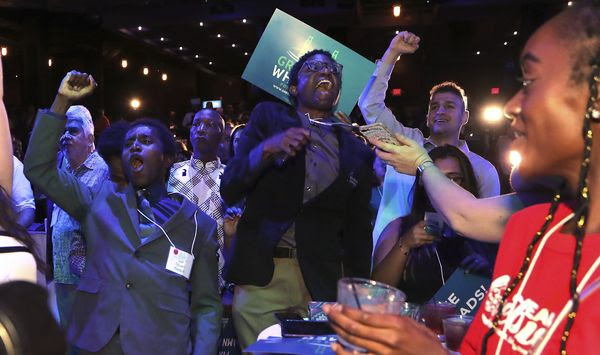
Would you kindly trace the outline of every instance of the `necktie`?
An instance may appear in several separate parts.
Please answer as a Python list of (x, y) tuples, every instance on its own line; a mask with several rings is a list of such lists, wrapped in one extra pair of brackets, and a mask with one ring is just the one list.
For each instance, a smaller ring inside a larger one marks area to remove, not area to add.
[(155, 230), (157, 228), (152, 222), (154, 219), (154, 215), (151, 208), (150, 203), (145, 196), (145, 190), (139, 190), (136, 192), (138, 205), (138, 210), (141, 212), (139, 217), (140, 223), (140, 239), (143, 244), (148, 238)]

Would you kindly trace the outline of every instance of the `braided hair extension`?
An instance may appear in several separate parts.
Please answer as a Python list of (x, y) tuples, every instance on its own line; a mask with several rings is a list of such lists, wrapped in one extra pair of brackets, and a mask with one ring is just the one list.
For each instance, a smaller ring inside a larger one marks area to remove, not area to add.
[[(579, 268), (589, 204), (588, 183), (587, 177), (589, 170), (593, 136), (590, 123), (597, 120), (593, 118), (592, 113), (595, 107), (600, 77), (600, 53), (597, 53), (591, 62), (592, 73), (589, 80), (590, 96), (586, 110), (582, 132), (585, 144), (578, 186), (577, 205), (579, 206), (575, 212), (576, 227), (575, 234), (576, 242), (569, 288), (572, 304), (561, 339), (560, 350), (561, 355), (566, 355), (566, 344), (577, 313), (579, 302), (579, 294), (577, 290), (577, 275)], [(542, 227), (534, 236), (532, 242), (528, 245), (525, 258), (518, 273), (511, 281), (509, 285), (504, 291), (491, 327), (484, 336), (482, 341), (481, 354), (486, 354), (488, 341), (498, 326), (505, 303), (508, 298), (520, 282), (530, 265), (531, 256), (535, 247), (547, 230), (553, 219), (561, 198), (560, 193), (556, 193)], [(588, 3), (592, 6), (600, 6), (600, 0), (593, 0)]]
[(592, 72), (589, 83), (590, 91), (590, 97), (587, 105), (583, 128), (583, 134), (585, 145), (582, 165), (580, 173), (577, 200), (578, 209), (574, 216), (577, 221), (575, 233), (576, 244), (573, 259), (569, 289), (572, 304), (561, 339), (560, 350), (561, 355), (567, 355), (566, 346), (570, 332), (576, 316), (579, 304), (579, 294), (576, 289), (577, 287), (577, 276), (579, 269), (584, 236), (588, 214), (589, 204), (588, 181), (587, 177), (590, 166), (590, 160), (593, 134), (590, 126), (593, 119), (592, 112), (594, 110), (598, 93), (598, 81), (600, 81), (600, 52), (592, 63)]
[(545, 221), (541, 228), (534, 236), (532, 242), (527, 246), (526, 256), (523, 261), (520, 270), (517, 274), (511, 281), (508, 287), (504, 291), (495, 316), (492, 322), (492, 326), (485, 334), (482, 341), (481, 354), (485, 355), (487, 351), (487, 344), (489, 339), (493, 334), (499, 323), (505, 303), (508, 298), (517, 287), (527, 271), (530, 265), (531, 257), (535, 247), (542, 238), (543, 237), (554, 218), (554, 215), (558, 207), (561, 197), (560, 193), (556, 193), (554, 197), (547, 216), (545, 217)]

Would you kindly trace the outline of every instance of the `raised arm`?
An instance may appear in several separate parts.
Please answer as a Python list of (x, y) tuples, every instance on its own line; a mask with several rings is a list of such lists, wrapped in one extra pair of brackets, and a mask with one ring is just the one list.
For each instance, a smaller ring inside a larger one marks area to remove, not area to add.
[(424, 148), (415, 142), (401, 135), (396, 135), (400, 142), (405, 145), (398, 147), (376, 141), (370, 142), (377, 146), (377, 155), (395, 168), (398, 172), (415, 175), (418, 165), (425, 165), (421, 178), (431, 202), (435, 208), (443, 217), (448, 224), (458, 233), (470, 238), (487, 242), (500, 242), (508, 218), (516, 211), (523, 207), (516, 194), (511, 194), (482, 199), (478, 199), (470, 193), (449, 179), (432, 164), (423, 164), (431, 159)]
[(413, 53), (418, 49), (420, 38), (412, 33), (404, 31), (395, 36), (390, 43), (382, 58), (377, 63), (376, 69), (360, 97), (358, 103), (360, 109), (366, 122), (371, 124), (377, 122), (382, 123), (392, 131), (402, 134), (416, 140), (423, 140), (423, 134), (419, 129), (406, 127), (397, 121), (391, 110), (385, 104), (386, 92), (388, 87), (388, 83), (395, 64), (402, 54), (408, 54)]
[(3, 99), (4, 88), (3, 81), (3, 71), (1, 57), (0, 58), (0, 185), (10, 196), (12, 189), (13, 162), (12, 143), (7, 114)]
[(58, 141), (64, 130), (66, 122), (65, 113), (74, 102), (90, 94), (97, 85), (91, 75), (70, 71), (62, 81), (57, 94), (50, 110), (40, 110), (38, 114), (24, 162), (24, 170), (26, 177), (60, 207), (73, 217), (81, 220), (87, 211), (93, 197), (92, 190), (73, 175), (61, 169), (57, 169), (56, 158), (58, 150)]

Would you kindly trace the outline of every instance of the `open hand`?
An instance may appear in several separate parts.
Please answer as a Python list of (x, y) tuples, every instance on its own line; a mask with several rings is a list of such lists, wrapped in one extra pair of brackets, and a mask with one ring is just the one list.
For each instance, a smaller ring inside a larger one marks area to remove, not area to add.
[(370, 140), (371, 144), (377, 147), (376, 154), (385, 162), (389, 165), (393, 166), (395, 170), (402, 174), (415, 175), (418, 166), (424, 162), (431, 159), (425, 149), (419, 144), (413, 140), (400, 134), (395, 135), (401, 146), (385, 143), (376, 139)]
[(82, 73), (75, 71), (69, 71), (63, 79), (60, 85), (58, 90), (58, 94), (70, 101), (73, 102), (82, 98), (90, 94), (94, 90), (97, 85), (95, 81), (91, 75), (86, 73)]

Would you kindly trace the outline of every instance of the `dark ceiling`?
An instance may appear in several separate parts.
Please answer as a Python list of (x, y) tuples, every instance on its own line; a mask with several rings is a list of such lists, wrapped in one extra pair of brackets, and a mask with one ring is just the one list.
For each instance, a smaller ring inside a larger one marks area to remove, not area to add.
[[(160, 116), (175, 110), (178, 116), (185, 110), (191, 97), (211, 98), (222, 97), (225, 101), (253, 103), (256, 90), (239, 78), (275, 8), (280, 9), (336, 39), (371, 60), (380, 57), (397, 30), (410, 30), (422, 37), (421, 46), (416, 54), (403, 58), (396, 66), (389, 88), (401, 89), (402, 96), (388, 98), (387, 103), (397, 110), (397, 116), (406, 123), (418, 126), (426, 105), (428, 88), (442, 80), (455, 80), (466, 89), (473, 112), (489, 101), (504, 102), (515, 89), (518, 70), (516, 60), (520, 48), (530, 32), (551, 15), (567, 5), (565, 0), (262, 0), (0, 0), (0, 44), (13, 47), (4, 64), (13, 75), (12, 84), (20, 88), (21, 98), (16, 105), (46, 105), (66, 69), (79, 68), (95, 74), (105, 87), (95, 106), (106, 108), (114, 116), (120, 116), (126, 108), (126, 98), (144, 93), (151, 114)], [(144, 65), (159, 73), (169, 70), (169, 82), (160, 82), (160, 74), (142, 81), (140, 72)], [(56, 58), (52, 73), (43, 68), (48, 58)], [(402, 5), (401, 17), (395, 18), (391, 12), (394, 4)], [(126, 57), (132, 70), (123, 71), (119, 63)], [(499, 95), (490, 96), (491, 87), (500, 88)], [(37, 88), (41, 82), (45, 84), (44, 90)], [(476, 118), (470, 124), (477, 126)]]

